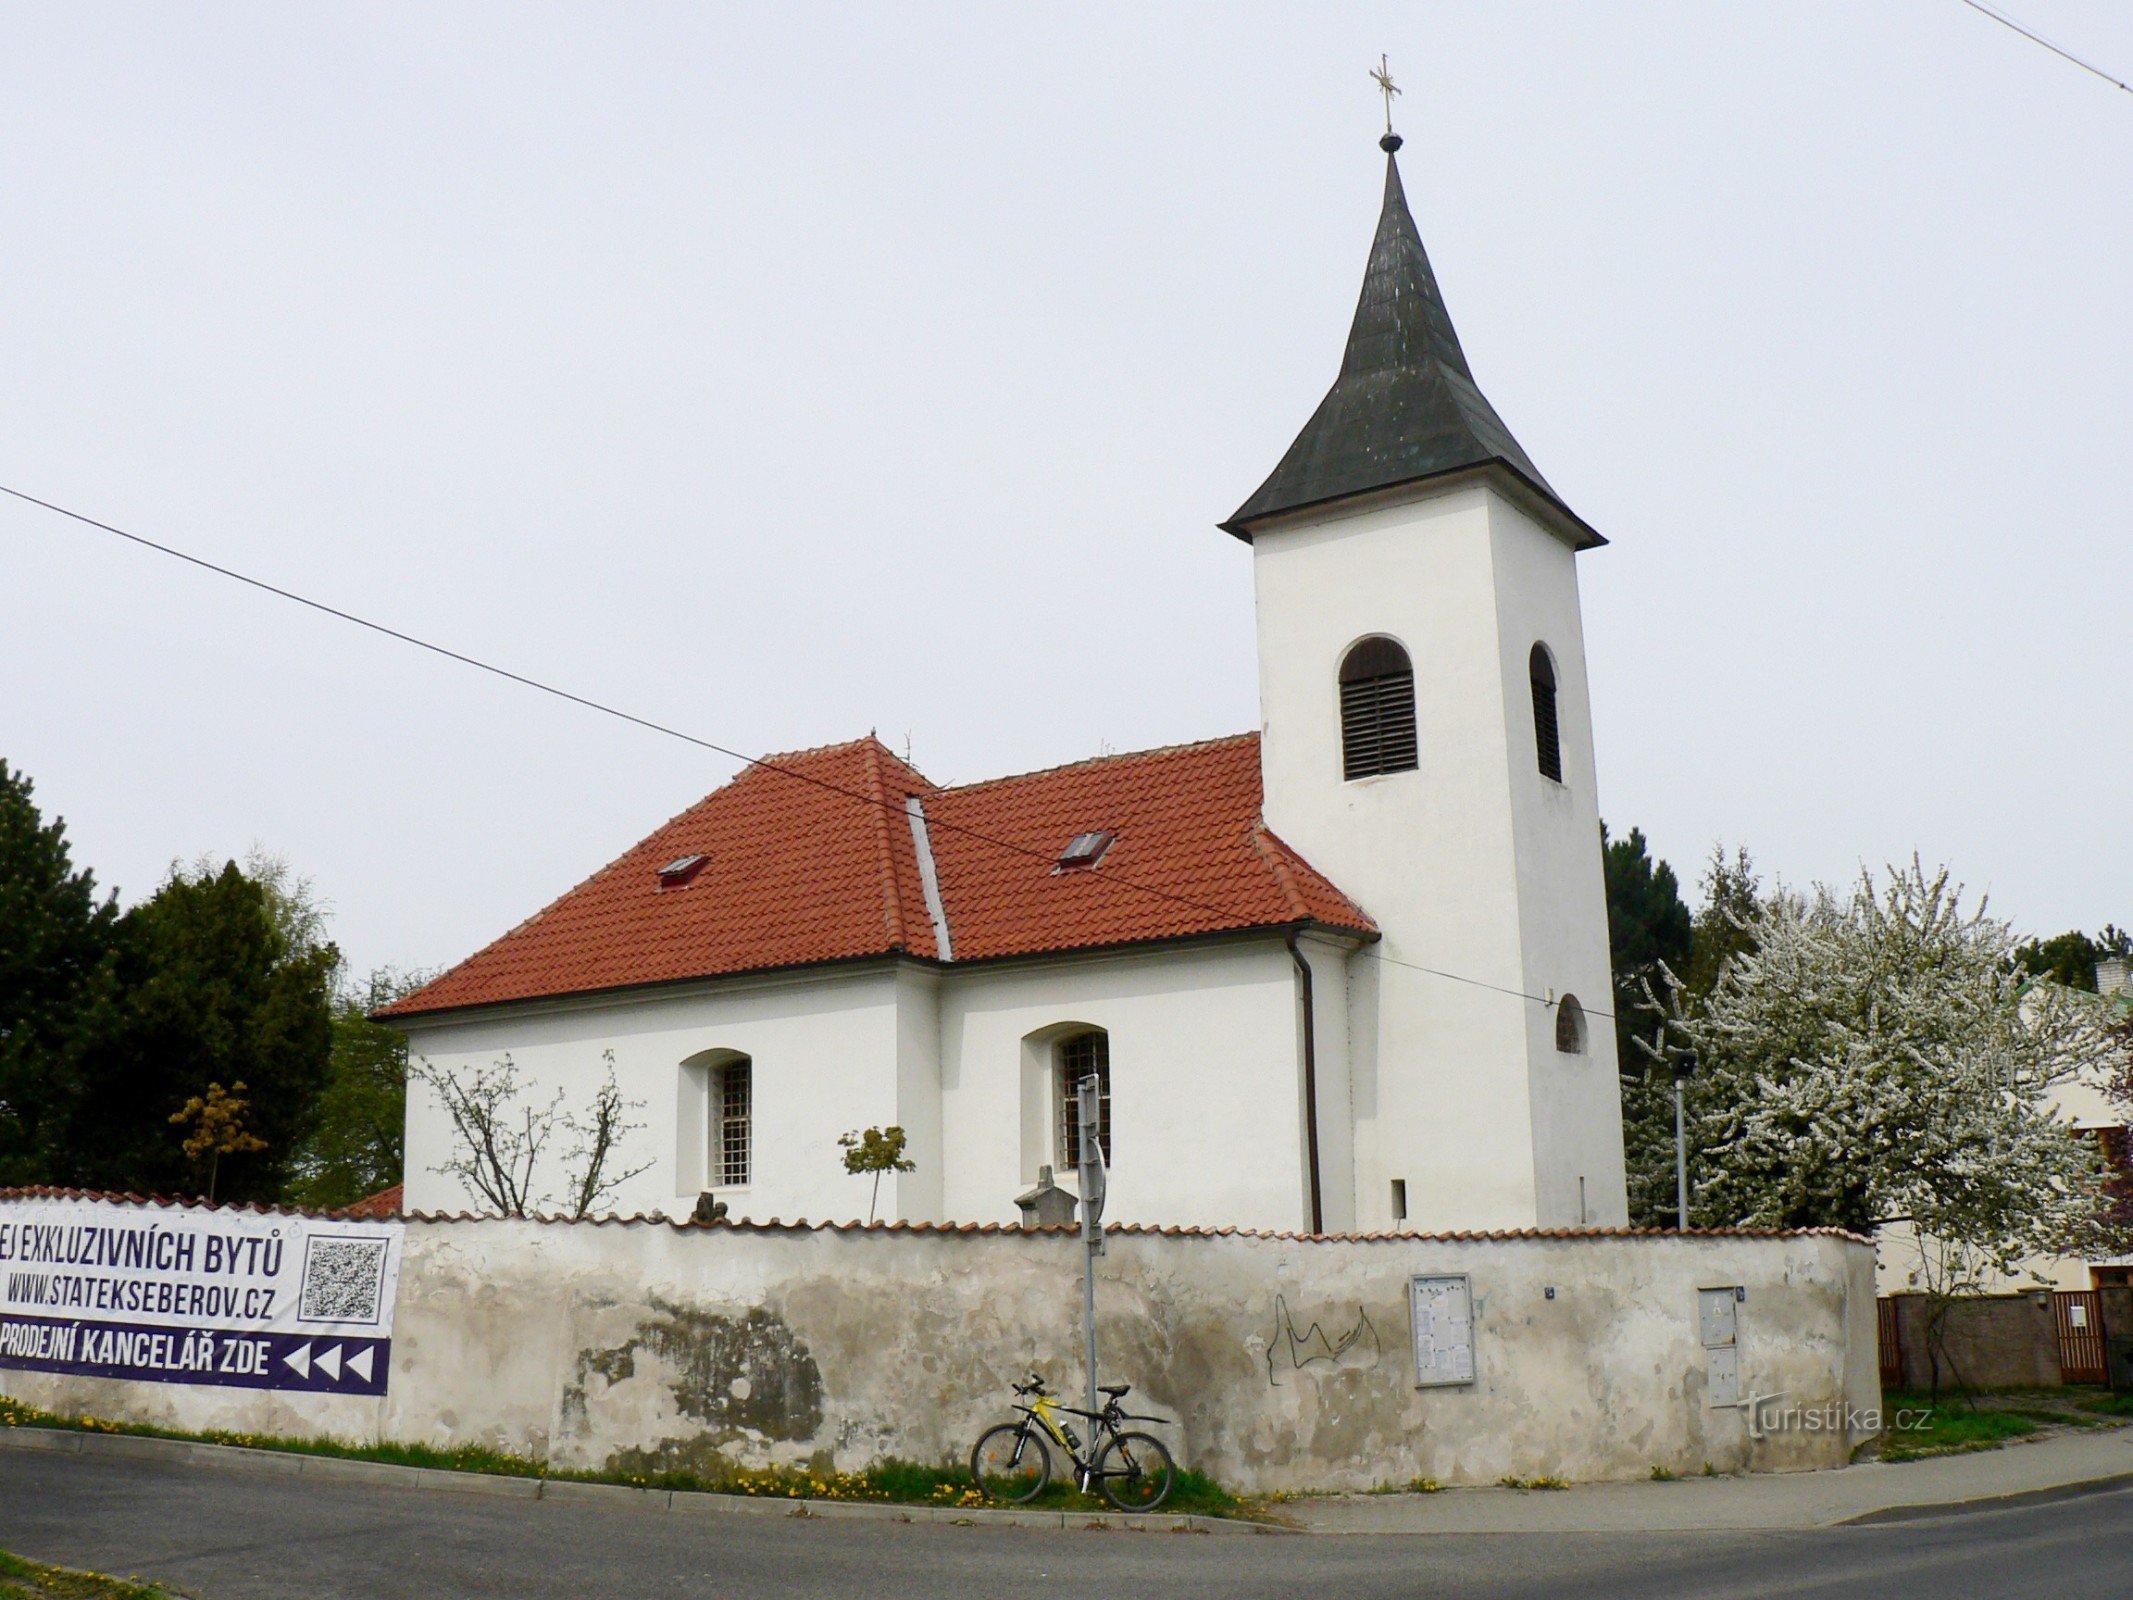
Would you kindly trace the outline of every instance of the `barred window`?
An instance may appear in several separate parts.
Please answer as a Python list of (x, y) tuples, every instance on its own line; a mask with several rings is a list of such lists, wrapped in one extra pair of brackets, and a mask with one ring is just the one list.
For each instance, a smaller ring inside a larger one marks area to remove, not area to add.
[(744, 1057), (729, 1061), (714, 1070), (711, 1166), (714, 1187), (743, 1186), (750, 1182), (752, 1161), (752, 1062)]
[(1339, 670), (1344, 778), (1348, 780), (1417, 768), (1418, 758), (1413, 672), (1407, 652), (1392, 639), (1376, 637), (1363, 640), (1349, 651)]
[(1078, 1107), (1079, 1084), (1092, 1076), (1098, 1084), (1098, 1146), (1107, 1164), (1112, 1158), (1111, 1094), (1108, 1054), (1108, 1034), (1098, 1029), (1061, 1039), (1057, 1047), (1060, 1103), (1059, 1119), (1061, 1159), (1064, 1170), (1078, 1168), (1082, 1156)]
[(1558, 782), (1562, 782), (1562, 762), (1557, 707), (1557, 680), (1551, 657), (1543, 644), (1535, 643), (1530, 654), (1529, 664), (1539, 772), (1544, 776)]
[(1586, 1023), (1581, 1004), (1574, 995), (1565, 994), (1556, 1008), (1555, 1043), (1557, 1051), (1568, 1054), (1582, 1054), (1586, 1045)]

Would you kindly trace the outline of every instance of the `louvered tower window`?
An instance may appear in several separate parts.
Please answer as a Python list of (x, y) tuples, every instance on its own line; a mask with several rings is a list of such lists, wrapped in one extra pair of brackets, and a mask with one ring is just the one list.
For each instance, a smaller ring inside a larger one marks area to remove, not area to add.
[(1081, 1081), (1093, 1076), (1098, 1084), (1098, 1118), (1097, 1143), (1108, 1164), (1112, 1155), (1111, 1102), (1107, 1033), (1095, 1029), (1062, 1039), (1057, 1046), (1060, 1099), (1061, 1158), (1064, 1169), (1078, 1168), (1082, 1156), (1079, 1122), (1078, 1098)]
[(1397, 642), (1380, 637), (1363, 640), (1350, 650), (1340, 668), (1340, 681), (1344, 778), (1349, 780), (1417, 768), (1418, 758), (1413, 673), (1408, 655)]
[(1557, 682), (1552, 660), (1544, 645), (1535, 643), (1530, 654), (1530, 673), (1537, 751), (1538, 769), (1542, 775), (1557, 782), (1562, 782), (1561, 746), (1557, 709)]

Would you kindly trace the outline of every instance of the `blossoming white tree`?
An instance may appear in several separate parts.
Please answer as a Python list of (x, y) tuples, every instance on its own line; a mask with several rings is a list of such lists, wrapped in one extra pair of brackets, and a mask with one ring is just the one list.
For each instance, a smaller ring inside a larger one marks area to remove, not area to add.
[[(2015, 959), (2015, 934), (1981, 904), (1969, 909), (1945, 869), (1929, 876), (1916, 860), (1879, 881), (1868, 872), (1849, 893), (1775, 891), (1747, 919), (1745, 947), (1699, 1000), (1665, 973), (1659, 1054), (1696, 1050), (1692, 1220), (1708, 1225), (1839, 1226), (1866, 1233), (1902, 1221), (1915, 1232), (1936, 1329), (1949, 1299), (2038, 1255), (2106, 1247), (2102, 1176), (2095, 1149), (2053, 1106), (2050, 1091), (2076, 1077), (2107, 1078), (2120, 1048), (2095, 998), (2028, 977)], [(1944, 1344), (1929, 1330), (1937, 1380)]]
[[(616, 1081), (613, 1051), (603, 1052), (605, 1075), (583, 1117), (564, 1108), (565, 1092), (558, 1087), (544, 1106), (521, 1102), (518, 1069), (509, 1054), (463, 1078), (418, 1057), (408, 1068), (409, 1079), (433, 1092), (450, 1119), (455, 1140), (451, 1154), (431, 1171), (459, 1178), (469, 1194), (499, 1215), (522, 1218), (543, 1204), (561, 1204), (571, 1217), (584, 1218), (627, 1182), (652, 1168), (654, 1161), (616, 1171), (616, 1155), (645, 1124), (627, 1120), (644, 1103), (624, 1100)], [(562, 1195), (543, 1195), (536, 1186), (544, 1152), (558, 1132), (574, 1135), (574, 1145), (565, 1155)]]

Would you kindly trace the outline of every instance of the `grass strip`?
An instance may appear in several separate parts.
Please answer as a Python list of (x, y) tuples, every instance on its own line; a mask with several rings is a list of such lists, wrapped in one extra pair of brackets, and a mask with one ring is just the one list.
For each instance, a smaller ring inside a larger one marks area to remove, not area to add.
[[(750, 1468), (694, 1455), (685, 1463), (654, 1452), (626, 1451), (606, 1470), (557, 1469), (537, 1459), (479, 1446), (436, 1447), (395, 1442), (355, 1443), (328, 1437), (295, 1438), (221, 1430), (185, 1431), (91, 1417), (49, 1413), (0, 1396), (0, 1425), (156, 1438), (376, 1462), (417, 1468), (769, 1498), (862, 1502), (973, 1509), (990, 1504), (965, 1467), (924, 1465), (892, 1458), (856, 1472), (841, 1472), (827, 1466)], [(1235, 1517), (1249, 1514), (1246, 1506), (1204, 1473), (1180, 1468), (1160, 1512)], [(1035, 1510), (1111, 1511), (1108, 1503), (1055, 1480), (1029, 1506)]]
[(1900, 1426), (1882, 1436), (1881, 1461), (1900, 1462), (1997, 1448), (2016, 1438), (2035, 1433), (2051, 1416), (2040, 1417), (2034, 1409), (1981, 1405), (1959, 1398), (1946, 1398), (1935, 1405), (1922, 1396), (1890, 1393), (1884, 1397), (1884, 1415), (1899, 1419)]

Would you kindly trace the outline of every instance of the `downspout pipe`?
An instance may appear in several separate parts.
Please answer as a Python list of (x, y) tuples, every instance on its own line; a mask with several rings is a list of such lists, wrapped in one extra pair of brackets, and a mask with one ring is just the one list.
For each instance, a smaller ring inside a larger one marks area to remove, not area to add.
[(1310, 1227), (1313, 1235), (1324, 1233), (1316, 1075), (1314, 982), (1312, 969), (1299, 944), (1304, 930), (1301, 924), (1291, 927), (1285, 942), (1297, 972), (1302, 1021), (1301, 1036)]

